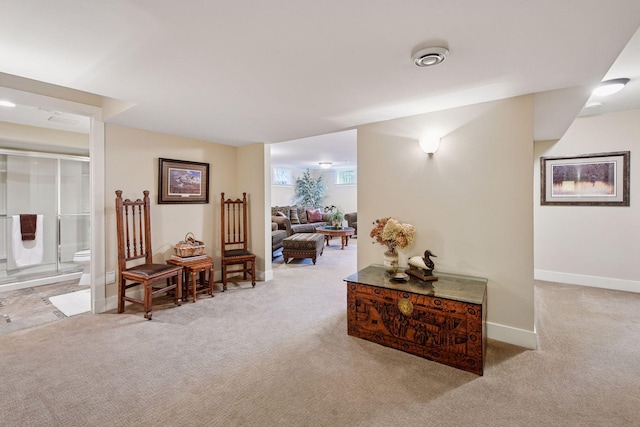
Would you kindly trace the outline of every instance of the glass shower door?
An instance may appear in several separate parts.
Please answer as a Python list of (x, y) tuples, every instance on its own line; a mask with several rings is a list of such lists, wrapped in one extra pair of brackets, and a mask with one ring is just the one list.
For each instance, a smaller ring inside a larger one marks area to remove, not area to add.
[[(7, 212), (5, 232), (6, 233), (7, 271), (12, 276), (38, 275), (57, 272), (57, 185), (58, 160), (54, 159), (28, 156), (15, 156), (9, 155), (6, 161), (6, 200)], [(20, 214), (37, 214), (43, 216), (40, 244), (43, 248), (43, 255), (40, 261), (27, 265), (18, 265), (15, 258), (20, 254), (14, 253), (14, 243), (21, 237), (14, 232), (14, 224)]]
[(89, 249), (90, 237), (89, 162), (85, 162), (61, 159), (60, 164), (60, 204), (59, 227), (59, 267), (61, 273), (78, 270), (79, 265), (73, 262), (73, 258), (76, 252)]
[[(72, 261), (77, 251), (89, 249), (90, 237), (90, 183), (89, 174), (90, 166), (88, 158), (41, 153), (23, 152), (8, 153), (0, 153), (0, 285), (13, 282), (41, 278), (82, 271), (84, 266)], [(33, 214), (42, 215), (43, 222), (37, 226), (37, 245), (42, 248), (41, 257), (39, 251), (31, 251), (33, 244), (22, 241), (19, 219), (20, 214)]]

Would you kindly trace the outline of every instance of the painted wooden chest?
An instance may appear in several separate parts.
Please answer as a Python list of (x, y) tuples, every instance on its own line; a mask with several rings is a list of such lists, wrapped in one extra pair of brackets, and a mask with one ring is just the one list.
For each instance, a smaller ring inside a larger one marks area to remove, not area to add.
[(382, 266), (372, 265), (344, 279), (347, 283), (347, 306), (348, 334), (467, 371), (482, 375), (486, 350), (486, 279), (434, 272), (439, 281), (423, 282), (412, 277), (408, 282), (392, 282)]

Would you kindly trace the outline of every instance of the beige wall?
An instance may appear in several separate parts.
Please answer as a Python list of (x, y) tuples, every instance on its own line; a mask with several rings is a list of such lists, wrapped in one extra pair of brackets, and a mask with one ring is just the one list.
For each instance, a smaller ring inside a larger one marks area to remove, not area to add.
[[(295, 201), (295, 183), (298, 178), (302, 176), (306, 169), (291, 168), (292, 172), (292, 185), (271, 185), (271, 193), (270, 206), (286, 206), (293, 205)], [(271, 183), (273, 179), (272, 173), (269, 176), (269, 183)], [(316, 176), (312, 171), (312, 176)]]
[(271, 195), (270, 206), (288, 206), (293, 204), (293, 199), (295, 194), (294, 186), (272, 185), (271, 188)]
[[(307, 169), (291, 168), (292, 174), (292, 185), (271, 185), (271, 195), (270, 206), (287, 206), (295, 204), (296, 195), (295, 194), (295, 186), (296, 180), (303, 176)], [(310, 170), (312, 177), (316, 178), (321, 175), (318, 171)], [(272, 181), (273, 177), (270, 175), (269, 179)]]
[[(392, 215), (415, 225), (418, 231), (416, 243), (404, 256), (419, 254), (427, 247), (438, 255), (436, 264), (440, 270), (487, 277), (489, 281), (488, 316), (490, 337), (527, 346), (535, 345), (533, 321), (533, 153), (533, 111), (531, 95), (517, 98), (362, 126), (358, 133), (358, 208), (361, 227), (378, 217)], [(261, 203), (256, 199), (271, 200), (268, 187), (270, 171), (260, 170), (246, 174), (244, 168), (258, 166), (265, 148), (250, 147), (245, 150), (198, 140), (109, 125), (106, 129), (105, 152), (105, 262), (107, 271), (116, 271), (114, 200), (116, 189), (123, 189), (125, 197), (140, 197), (142, 189), (150, 189), (152, 197), (152, 222), (154, 255), (162, 260), (171, 254), (173, 245), (189, 231), (207, 243), (207, 253), (219, 259), (217, 212), (220, 192), (245, 191), (251, 194), (253, 207)], [(209, 162), (211, 166), (210, 203), (201, 205), (157, 205), (157, 157)], [(432, 158), (418, 150), (419, 133), (435, 125), (447, 129), (441, 148)], [(381, 261), (382, 248), (375, 245), (359, 245), (358, 267)], [(106, 295), (114, 301), (107, 308), (115, 307), (116, 284), (106, 286)], [(263, 244), (252, 233), (252, 237), (259, 248)], [(263, 167), (268, 168), (268, 159), (263, 159)]]
[[(639, 189), (640, 185), (640, 157), (636, 154), (640, 147), (640, 109), (577, 118), (560, 141), (536, 142), (534, 183), (535, 229), (535, 260), (536, 278), (567, 283), (640, 292), (640, 275), (637, 268), (637, 256), (640, 252), (640, 227), (637, 222), (640, 217)], [(540, 206), (540, 176), (539, 157), (544, 156), (562, 156), (609, 152), (614, 151), (631, 151), (630, 184), (630, 207), (584, 206)]]
[[(323, 206), (333, 205), (338, 206), (342, 209), (344, 213), (357, 211), (357, 185), (336, 185), (336, 169), (330, 169), (328, 170), (311, 170), (311, 174), (315, 178), (321, 175), (322, 181), (326, 188), (325, 193), (325, 198), (322, 202)], [(295, 195), (295, 183), (296, 179), (302, 176), (306, 169), (293, 169), (293, 186), (271, 185), (271, 199), (270, 206), (286, 206), (294, 203)]]
[(256, 256), (256, 272), (259, 279), (271, 278), (271, 241), (266, 239), (267, 231), (270, 231), (270, 212), (268, 202), (270, 198), (270, 169), (268, 161), (270, 155), (268, 146), (264, 144), (254, 144), (238, 148), (237, 175), (238, 175), (236, 192), (228, 195), (233, 198), (241, 198), (243, 192), (247, 192), (249, 221), (249, 248)]
[[(442, 271), (488, 278), (488, 333), (490, 337), (535, 349), (533, 273), (533, 108), (532, 95), (509, 99), (367, 125), (358, 127), (358, 213), (361, 239), (367, 240), (368, 228), (376, 218), (390, 216), (414, 225), (417, 231), (414, 246), (401, 251), (401, 264), (408, 256), (421, 255), (427, 247), (436, 254), (436, 268)], [(417, 140), (420, 135), (437, 127), (444, 136), (438, 151), (432, 157), (422, 153)], [(360, 244), (358, 248), (358, 268), (382, 261), (383, 246)]]
[(323, 181), (326, 186), (326, 197), (324, 205), (333, 205), (337, 206), (345, 213), (353, 212), (357, 211), (357, 185), (336, 185), (336, 175), (337, 171), (333, 169), (322, 171)]
[[(123, 198), (141, 198), (143, 190), (150, 190), (151, 206), (152, 246), (155, 261), (162, 262), (173, 253), (173, 245), (184, 238), (187, 232), (191, 232), (206, 245), (205, 253), (214, 257), (214, 265), (219, 271), (220, 233), (216, 213), (220, 205), (220, 193), (224, 191), (234, 191), (237, 187), (237, 149), (233, 147), (197, 140), (112, 125), (107, 125), (105, 133), (105, 153), (106, 265), (106, 271), (117, 271), (117, 257), (115, 211), (115, 191), (119, 189), (123, 191)], [(206, 204), (169, 204), (157, 205), (158, 160), (159, 157), (210, 163), (210, 202)], [(111, 300), (107, 303), (109, 309), (114, 307), (117, 285), (111, 284), (106, 286), (106, 297)]]

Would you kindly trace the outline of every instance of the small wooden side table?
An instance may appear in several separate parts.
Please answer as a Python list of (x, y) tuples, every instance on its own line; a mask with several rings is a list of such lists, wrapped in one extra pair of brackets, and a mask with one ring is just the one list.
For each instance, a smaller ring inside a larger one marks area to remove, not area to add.
[(325, 237), (327, 247), (330, 246), (329, 242), (332, 237), (341, 237), (341, 241), (342, 245), (341, 249), (344, 250), (344, 246), (348, 246), (348, 242), (349, 236), (355, 235), (355, 228), (349, 227), (344, 227), (337, 229), (330, 227), (316, 227), (316, 233), (323, 234)]
[[(185, 296), (185, 301), (188, 301), (189, 295), (192, 294), (194, 304), (197, 298), (197, 293), (207, 293), (214, 298), (213, 289), (213, 261), (211, 257), (207, 256), (208, 257), (191, 260), (187, 258), (178, 259), (174, 258), (170, 258), (166, 263), (183, 267), (184, 276), (183, 283), (186, 289)], [(205, 276), (208, 271), (208, 281)], [(197, 279), (199, 274), (199, 288)]]

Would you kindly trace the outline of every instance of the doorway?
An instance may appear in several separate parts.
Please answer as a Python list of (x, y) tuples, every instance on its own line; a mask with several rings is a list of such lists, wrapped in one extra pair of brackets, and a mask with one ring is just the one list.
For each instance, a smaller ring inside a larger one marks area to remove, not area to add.
[[(88, 238), (91, 255), (90, 287), (91, 291), (91, 312), (96, 313), (105, 311), (105, 277), (104, 244), (105, 240), (104, 211), (104, 124), (102, 120), (102, 109), (98, 107), (13, 89), (6, 87), (0, 87), (0, 99), (10, 99), (17, 105), (25, 108), (36, 114), (49, 114), (47, 121), (54, 125), (63, 126), (71, 124), (66, 119), (69, 115), (74, 119), (79, 119), (85, 124), (84, 131), (85, 144), (82, 148), (76, 143), (67, 141), (54, 143), (57, 148), (52, 149), (50, 144), (42, 143), (42, 131), (26, 122), (24, 117), (14, 121), (7, 118), (7, 112), (0, 109), (0, 134), (6, 147), (12, 149), (58, 152), (69, 155), (82, 155), (88, 158), (88, 174), (83, 178), (86, 185), (88, 181), (88, 222), (89, 234)], [(35, 281), (15, 282), (13, 289), (24, 287), (42, 285), (50, 282)], [(67, 99), (77, 98), (76, 94), (71, 89)]]
[[(276, 212), (286, 206), (299, 205), (300, 201), (296, 198), (296, 185), (297, 179), (307, 174), (314, 182), (319, 179), (324, 191), (324, 196), (319, 205), (322, 212), (331, 212), (338, 209), (344, 214), (357, 214), (357, 129), (340, 132), (271, 144), (270, 150), (271, 183), (270, 202), (271, 214), (276, 216)], [(272, 258), (272, 269), (274, 277), (281, 271), (282, 256), (277, 256)], [(343, 220), (343, 225), (348, 226), (347, 221)], [(355, 251), (355, 243), (351, 249)], [(276, 254), (281, 253), (279, 248)]]

